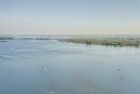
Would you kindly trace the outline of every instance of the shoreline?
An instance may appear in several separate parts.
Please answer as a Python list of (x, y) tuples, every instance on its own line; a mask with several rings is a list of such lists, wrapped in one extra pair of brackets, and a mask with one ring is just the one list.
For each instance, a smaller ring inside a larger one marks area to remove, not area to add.
[(104, 37), (101, 38), (97, 37), (99, 38), (95, 37), (97, 38), (92, 37), (94, 38), (86, 38), (74, 37), (70, 37), (72, 38), (58, 39), (58, 41), (65, 42), (69, 42), (81, 44), (92, 45), (98, 45), (107, 46), (122, 47), (134, 47), (139, 48), (140, 46), (140, 37), (138, 38), (139, 37), (136, 38), (132, 37), (134, 38), (130, 37), (120, 37), (122, 38), (118, 37), (113, 37), (115, 38), (111, 37), (113, 38), (107, 37), (109, 38), (102, 38)]
[(31, 36), (25, 37), (27, 36), (22, 37), (18, 37), (18, 38), (10, 36), (1, 36), (0, 38), (0, 42), (7, 42), (9, 40), (57, 40), (63, 42), (69, 42), (82, 44), (91, 45), (99, 45), (108, 46), (123, 47), (135, 47), (139, 48), (140, 46), (140, 35), (134, 36), (133, 35), (129, 36), (128, 35), (122, 36), (123, 35), (117, 36), (110, 35), (106, 36), (94, 36), (90, 35), (88, 36), (84, 35), (86, 36), (70, 35), (72, 36), (58, 36), (56, 37), (52, 36), (54, 37), (48, 36), (49, 37), (45, 36), (39, 36), (35, 37)]

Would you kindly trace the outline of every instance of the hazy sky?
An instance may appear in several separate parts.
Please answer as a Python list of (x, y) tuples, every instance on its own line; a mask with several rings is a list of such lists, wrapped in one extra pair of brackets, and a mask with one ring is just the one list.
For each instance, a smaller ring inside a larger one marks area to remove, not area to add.
[(131, 34), (135, 34), (139, 33), (140, 35), (140, 0), (0, 0), (0, 34), (78, 34), (76, 33), (85, 34), (126, 34), (130, 33)]

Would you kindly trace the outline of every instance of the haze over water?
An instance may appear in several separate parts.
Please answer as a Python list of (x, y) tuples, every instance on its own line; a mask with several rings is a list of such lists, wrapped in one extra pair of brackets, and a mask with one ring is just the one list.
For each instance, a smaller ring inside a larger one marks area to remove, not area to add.
[[(140, 75), (140, 34), (140, 0), (0, 0), (0, 94), (140, 94)], [(67, 43), (69, 42), (76, 42), (74, 43)], [(35, 38), (40, 37), (37, 39)], [(63, 39), (68, 38), (65, 40)], [(100, 46), (105, 45), (107, 46)], [(128, 46), (130, 47), (123, 47)]]

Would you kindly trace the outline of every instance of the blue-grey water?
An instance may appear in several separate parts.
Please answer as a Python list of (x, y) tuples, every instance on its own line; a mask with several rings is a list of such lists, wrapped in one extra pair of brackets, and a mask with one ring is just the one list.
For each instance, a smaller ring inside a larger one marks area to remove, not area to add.
[(97, 46), (91, 45), (93, 46), (79, 44), (60, 42), (56, 40), (9, 40), (6, 42), (0, 42), (0, 94), (140, 94), (140, 48), (114, 47)]

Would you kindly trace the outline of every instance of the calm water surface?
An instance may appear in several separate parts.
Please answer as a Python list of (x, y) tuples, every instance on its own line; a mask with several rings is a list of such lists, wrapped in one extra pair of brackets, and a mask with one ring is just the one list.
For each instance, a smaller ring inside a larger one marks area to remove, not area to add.
[(8, 40), (10, 41), (0, 43), (0, 94), (140, 94), (140, 54), (140, 48), (128, 48), (124, 47), (120, 48), (99, 46), (92, 46), (70, 43), (65, 43), (54, 40)]

